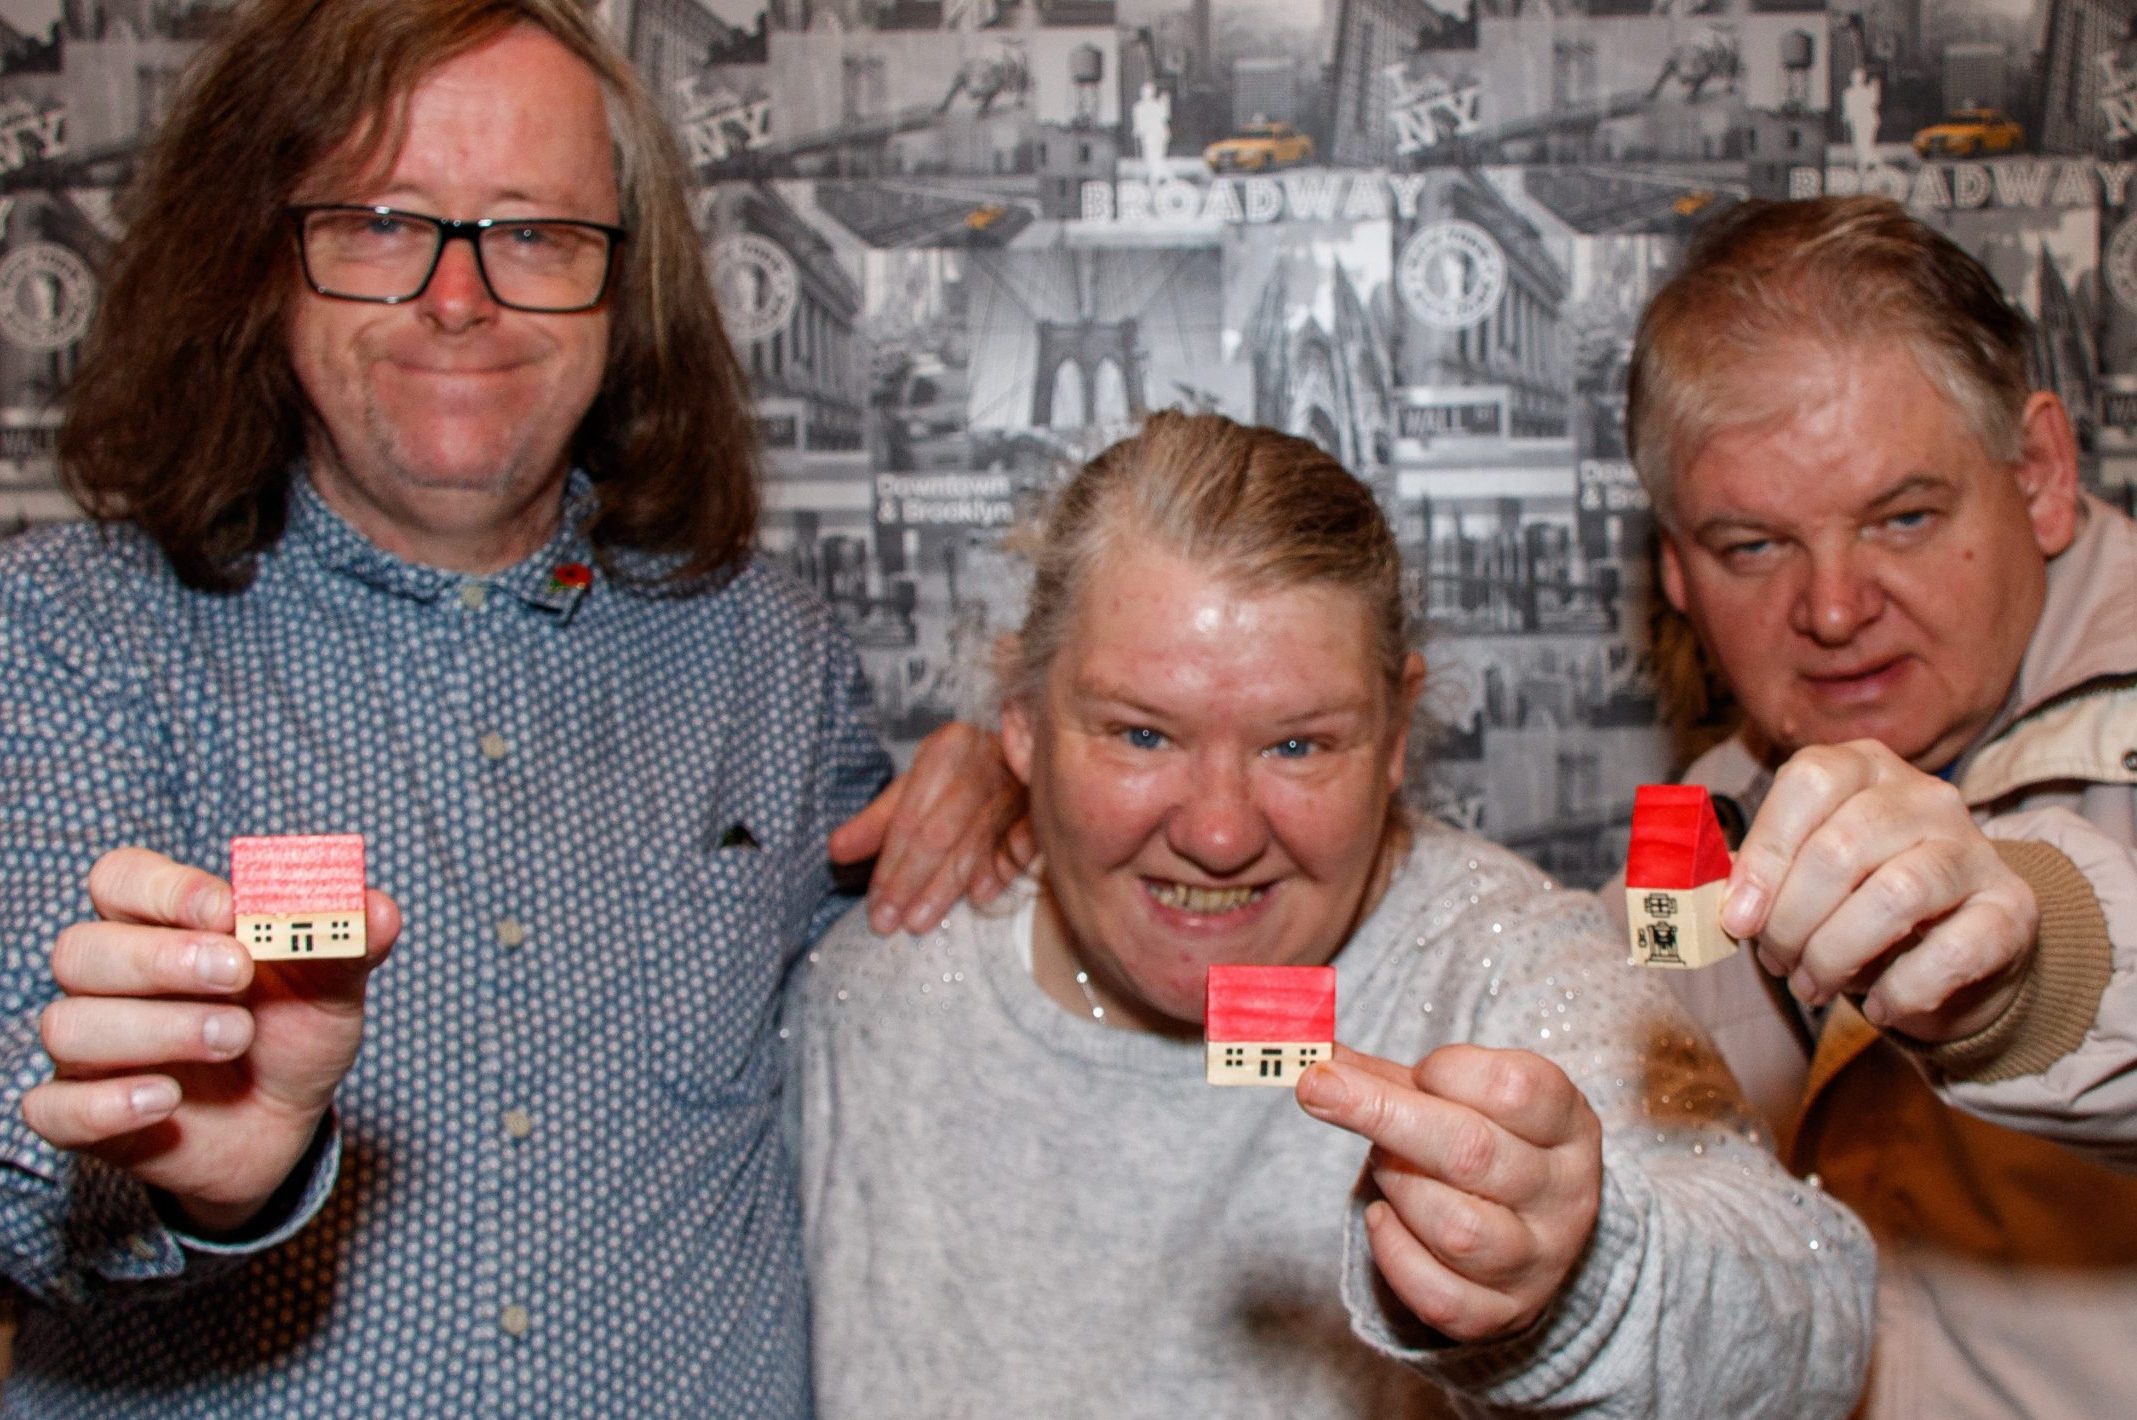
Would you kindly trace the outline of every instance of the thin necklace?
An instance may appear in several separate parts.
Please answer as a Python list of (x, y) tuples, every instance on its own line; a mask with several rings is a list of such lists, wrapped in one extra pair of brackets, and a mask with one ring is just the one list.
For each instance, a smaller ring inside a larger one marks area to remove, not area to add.
[[(1102, 1025), (1107, 1024), (1107, 1011), (1099, 999), (1089, 972), (1076, 963), (1076, 953), (1066, 945), (1065, 940), (1060, 940), (1061, 930), (1058, 921), (1050, 919), (1043, 922), (1035, 918), (1033, 929), (1035, 950), (1038, 933), (1051, 929), (1070, 965), (1075, 967), (1073, 979), (1085, 1002), (1092, 1019)], [(1038, 914), (1047, 914), (1050, 904), (1042, 890), (1037, 906)]]
[(1098, 999), (1087, 971), (1078, 968), (1074, 978), (1089, 1008), (1091, 1017), (1102, 1024), (1106, 1021), (1106, 1011)]

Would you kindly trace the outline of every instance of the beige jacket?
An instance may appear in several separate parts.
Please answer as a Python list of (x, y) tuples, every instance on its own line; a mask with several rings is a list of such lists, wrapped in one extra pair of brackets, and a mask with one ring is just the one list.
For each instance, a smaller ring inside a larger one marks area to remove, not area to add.
[[(1857, 1210), (1881, 1243), (1879, 1339), (1863, 1413), (1874, 1417), (2075, 1419), (2127, 1413), (2137, 1386), (2137, 970), (2137, 524), (2090, 498), (2078, 540), (2050, 564), (2047, 604), (2006, 707), (1960, 762), (1955, 780), (1984, 829), (2041, 900), (2044, 924), (2034, 972), (2015, 1007), (1980, 1036), (1928, 1051), (1887, 1040), (1844, 1002), (1828, 1013), (1816, 1035), (1746, 952), (1702, 972), (1667, 974), (1774, 1128), (1785, 1159)], [(1686, 775), (1755, 810), (1771, 776), (1741, 739), (1704, 755)]]

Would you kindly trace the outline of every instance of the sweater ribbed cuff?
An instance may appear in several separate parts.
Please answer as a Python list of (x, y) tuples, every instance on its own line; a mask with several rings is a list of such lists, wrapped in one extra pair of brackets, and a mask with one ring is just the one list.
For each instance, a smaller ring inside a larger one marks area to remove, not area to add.
[(1606, 1143), (1600, 1206), (1587, 1247), (1556, 1300), (1531, 1327), (1516, 1335), (1488, 1342), (1449, 1346), (1432, 1354), (1406, 1357), (1444, 1385), (1495, 1408), (1542, 1408), (1599, 1359), (1617, 1332), (1638, 1281), (1647, 1239), (1644, 1209), (1628, 1197), (1613, 1166), (1617, 1148)]
[(2076, 1048), (2092, 1025), (2112, 970), (2112, 946), (2105, 919), (2089, 881), (2061, 851), (2046, 843), (2029, 840), (1991, 840), (2004, 863), (2028, 883), (2041, 913), (2035, 950), (2016, 998), (1998, 1019), (1972, 1036), (1930, 1047), (1909, 1046), (1925, 1064), (1946, 1080), (1988, 1084), (2042, 1072)]

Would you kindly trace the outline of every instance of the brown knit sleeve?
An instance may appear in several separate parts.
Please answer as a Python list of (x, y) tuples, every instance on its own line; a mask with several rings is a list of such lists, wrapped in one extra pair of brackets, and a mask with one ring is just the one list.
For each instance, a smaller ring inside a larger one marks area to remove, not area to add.
[(2092, 1025), (2112, 971), (2112, 948), (2106, 921), (2089, 881), (2061, 851), (2046, 843), (2028, 840), (1992, 840), (2002, 860), (2031, 887), (2040, 911), (2040, 927), (2034, 953), (2017, 997), (1997, 1020), (1969, 1037), (1932, 1046), (1890, 1036), (1946, 1080), (1989, 1083), (2040, 1073), (2076, 1048)]

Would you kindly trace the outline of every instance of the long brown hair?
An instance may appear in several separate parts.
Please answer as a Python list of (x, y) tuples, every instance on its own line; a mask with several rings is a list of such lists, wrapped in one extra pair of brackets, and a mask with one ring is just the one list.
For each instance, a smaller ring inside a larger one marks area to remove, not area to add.
[(580, 0), (255, 0), (198, 60), (120, 210), (126, 224), (68, 401), (58, 445), (63, 480), (93, 517), (133, 521), (157, 541), (186, 585), (224, 592), (249, 585), (255, 555), (276, 543), (286, 525), (289, 474), (305, 449), (307, 404), (289, 361), (284, 330), (297, 282), (295, 243), (284, 207), (328, 163), (354, 174), (398, 149), (409, 94), (434, 68), (522, 23), (543, 29), (594, 70), (606, 94), (626, 238), (609, 298), (613, 318), (607, 372), (569, 452), (595, 479), (600, 497), (587, 531), (604, 556), (622, 548), (660, 555), (665, 577), (689, 581), (730, 570), (749, 549), (758, 513), (756, 435), (746, 378), (722, 328), (688, 202), (686, 170), (672, 134), (626, 59)]

